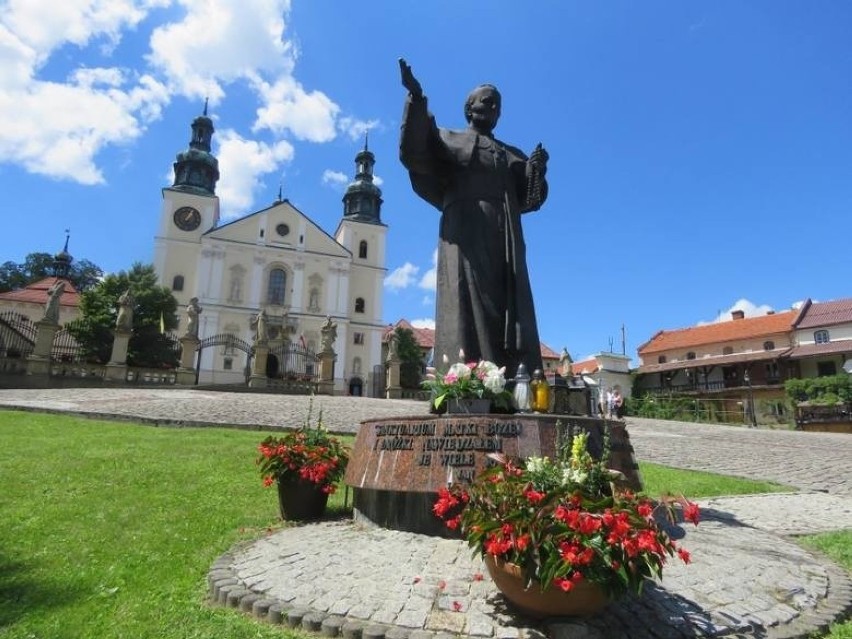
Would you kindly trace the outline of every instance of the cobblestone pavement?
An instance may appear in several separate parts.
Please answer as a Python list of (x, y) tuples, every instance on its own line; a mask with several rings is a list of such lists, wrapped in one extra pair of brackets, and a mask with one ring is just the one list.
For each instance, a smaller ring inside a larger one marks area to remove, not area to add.
[[(698, 528), (687, 526), (682, 544), (692, 552), (692, 565), (672, 561), (661, 584), (648, 588), (641, 599), (627, 598), (610, 605), (604, 614), (588, 620), (561, 620), (542, 626), (506, 611), (482, 565), (462, 542), (371, 528), (356, 523), (335, 521), (285, 528), (232, 551), (216, 561), (208, 576), (212, 599), (271, 621), (353, 639), (444, 639), (453, 636), (536, 639), (546, 634), (556, 639), (627, 637), (805, 637), (847, 612), (852, 604), (852, 586), (848, 575), (824, 559), (803, 550), (786, 535), (852, 528), (852, 436), (684, 423), (628, 418), (629, 435), (639, 460), (778, 482), (791, 486), (790, 493), (715, 498), (701, 502), (704, 520)], [(52, 390), (0, 390), (0, 407), (75, 413), (174, 425), (219, 425), (271, 428), (303, 424), (310, 399), (304, 397), (170, 389), (56, 389)], [(355, 432), (361, 419), (425, 413), (422, 403), (342, 397), (315, 397), (314, 415), (321, 407), (325, 424), (336, 432)]]

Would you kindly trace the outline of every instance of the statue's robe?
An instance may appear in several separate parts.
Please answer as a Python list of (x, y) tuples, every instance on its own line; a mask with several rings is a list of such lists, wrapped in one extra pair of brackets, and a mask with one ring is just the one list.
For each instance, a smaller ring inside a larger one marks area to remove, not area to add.
[(403, 115), (400, 145), (400, 159), (409, 172), (414, 192), (441, 211), (437, 268), (436, 327), (434, 351), (436, 364), (446, 354), (452, 363), (457, 360), (459, 349), (463, 349), (466, 361), (485, 359), (507, 367), (506, 376), (512, 377), (522, 361), (530, 373), (541, 366), (540, 342), (526, 261), (526, 251), (520, 218), (521, 214), (538, 208), (546, 197), (547, 185), (543, 181), (534, 202), (528, 202), (527, 156), (518, 149), (472, 130), (452, 131), (438, 128), (428, 111), (426, 100), (408, 97)]

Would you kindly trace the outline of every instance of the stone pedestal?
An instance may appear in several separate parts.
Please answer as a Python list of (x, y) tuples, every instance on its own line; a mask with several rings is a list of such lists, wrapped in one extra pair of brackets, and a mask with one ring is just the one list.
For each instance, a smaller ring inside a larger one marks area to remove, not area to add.
[(266, 372), (266, 368), (269, 351), (268, 341), (264, 340), (259, 340), (255, 343), (254, 352), (254, 356), (251, 373), (248, 384), (252, 388), (266, 388), (268, 384)]
[(185, 335), (179, 338), (181, 345), (181, 351), (180, 368), (194, 370), (195, 366), (195, 354), (201, 341), (197, 337), (190, 335)]
[(586, 431), (589, 435), (588, 451), (597, 459), (603, 452), (604, 434), (609, 430), (611, 446), (609, 466), (625, 474), (628, 486), (641, 491), (641, 479), (624, 423), (587, 417), (559, 415), (504, 415), (492, 414), (472, 416), (431, 416), (369, 420), (362, 423), (345, 476), (346, 483), (353, 487), (356, 517), (387, 528), (434, 535), (447, 535), (446, 527), (431, 511), (438, 489), (450, 483), (470, 483), (487, 466), (489, 453), (499, 452), (511, 457), (547, 456), (556, 457), (559, 450), (576, 434)]
[(320, 369), (318, 387), (318, 394), (327, 395), (333, 395), (334, 389), (334, 366), (336, 355), (333, 350), (324, 350), (318, 354)]
[(181, 346), (181, 352), (180, 365), (176, 372), (176, 383), (179, 385), (196, 385), (195, 359), (200, 340), (195, 336), (186, 334), (179, 339)]
[(26, 364), (26, 374), (29, 375), (41, 376), (50, 374), (51, 361), (51, 353), (54, 339), (56, 332), (60, 329), (59, 324), (43, 319), (35, 323), (36, 327), (36, 335), (34, 349), (27, 359)]
[(386, 366), (386, 399), (400, 399), (402, 396), (402, 388), (400, 382), (400, 360), (396, 358), (387, 359)]
[(107, 366), (125, 365), (127, 356), (128, 344), (132, 333), (125, 331), (115, 331), (114, 338), (110, 359)]
[(123, 363), (110, 362), (105, 367), (105, 372), (104, 376), (105, 380), (115, 382), (124, 382), (127, 378), (127, 366)]
[(39, 358), (50, 359), (54, 338), (60, 327), (59, 324), (45, 320), (41, 320), (35, 323), (37, 329), (35, 343), (32, 356)]

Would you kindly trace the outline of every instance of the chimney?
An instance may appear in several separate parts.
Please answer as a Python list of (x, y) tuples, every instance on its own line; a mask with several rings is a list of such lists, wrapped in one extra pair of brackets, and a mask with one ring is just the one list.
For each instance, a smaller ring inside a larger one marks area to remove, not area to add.
[(767, 315), (774, 315), (775, 313), (775, 311), (773, 310), (769, 310), (768, 312), (767, 310)]
[(732, 316), (732, 320), (740, 320), (744, 319), (744, 311), (742, 310), (735, 310), (731, 312)]

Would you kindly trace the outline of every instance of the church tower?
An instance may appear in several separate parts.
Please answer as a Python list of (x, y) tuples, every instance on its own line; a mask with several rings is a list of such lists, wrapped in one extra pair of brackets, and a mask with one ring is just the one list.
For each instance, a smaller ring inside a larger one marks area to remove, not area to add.
[(370, 152), (366, 137), (364, 147), (355, 157), (355, 179), (348, 187), (343, 198), (343, 215), (334, 238), (352, 254), (348, 297), (352, 343), (347, 352), (346, 370), (359, 370), (358, 362), (380, 362), (383, 330), (383, 285), (386, 274), (386, 244), (387, 226), (381, 222), (381, 191), (374, 181), (375, 156)]
[(174, 164), (174, 185), (162, 189), (163, 201), (158, 232), (155, 238), (154, 265), (162, 285), (171, 288), (180, 305), (185, 305), (197, 290), (196, 265), (203, 235), (215, 227), (219, 220), (219, 200), (215, 193), (216, 184), (219, 178), (218, 160), (211, 152), (212, 137), (215, 130), (211, 119), (207, 113), (206, 100), (203, 113), (194, 119), (191, 125), (192, 130), (189, 148), (177, 154)]

